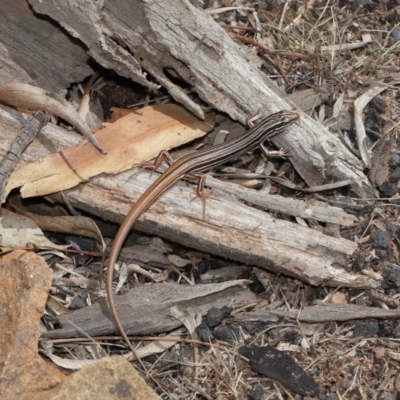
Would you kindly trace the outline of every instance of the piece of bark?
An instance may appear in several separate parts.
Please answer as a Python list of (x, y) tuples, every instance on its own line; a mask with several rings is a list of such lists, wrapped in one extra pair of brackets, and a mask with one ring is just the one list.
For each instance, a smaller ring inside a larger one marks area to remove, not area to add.
[[(43, 157), (63, 150), (77, 144), (82, 141), (82, 136), (73, 131), (69, 131), (51, 123), (43, 127), (34, 140), (22, 154), (17, 167), (19, 167)], [(6, 106), (0, 104), (0, 157), (4, 157), (8, 148), (9, 144), (19, 133), (19, 132), (29, 118), (29, 116)]]
[(359, 219), (353, 215), (346, 213), (342, 208), (330, 206), (325, 203), (315, 200), (302, 200), (295, 198), (284, 197), (279, 195), (273, 195), (249, 189), (239, 185), (226, 184), (226, 182), (210, 177), (206, 177), (206, 186), (212, 188), (212, 193), (221, 196), (228, 196), (232, 200), (242, 201), (257, 206), (262, 207), (268, 210), (306, 219), (314, 219), (323, 222), (336, 224), (346, 226), (352, 226)]
[(309, 114), (310, 113), (326, 101), (329, 97), (329, 93), (327, 88), (323, 86), (319, 86), (318, 88), (309, 88), (300, 90), (293, 93), (288, 96), (294, 104), (295, 103), (304, 112)]
[[(246, 180), (242, 181), (245, 185), (237, 184), (231, 184), (229, 180), (222, 180), (213, 178), (210, 173), (206, 178), (205, 184), (207, 188), (212, 188), (212, 193), (223, 197), (227, 197), (231, 200), (234, 200), (261, 207), (266, 210), (276, 212), (306, 219), (313, 219), (322, 222), (346, 226), (351, 226), (359, 220), (356, 216), (346, 213), (342, 207), (329, 206), (328, 204), (314, 199), (304, 200), (265, 193), (261, 191), (253, 190), (245, 186)], [(274, 177), (264, 175), (260, 175), (262, 179), (270, 179), (275, 181)], [(157, 172), (163, 172), (167, 167), (161, 166)], [(224, 178), (225, 173), (215, 175)]]
[(0, 84), (11, 82), (24, 82), (40, 87), (46, 90), (58, 93), (70, 86), (72, 82), (80, 82), (94, 72), (88, 64), (90, 58), (81, 42), (73, 39), (56, 23), (47, 18), (36, 16), (25, 0), (2, 0), (0, 4)]
[[(240, 280), (214, 284), (189, 286), (166, 283), (162, 284), (144, 285), (134, 289), (120, 296), (115, 296), (115, 302), (119, 317), (127, 333), (131, 335), (150, 335), (168, 332), (182, 325), (179, 321), (171, 317), (169, 310), (175, 305), (187, 310), (192, 315), (200, 312), (203, 316), (212, 307), (222, 307), (232, 302), (236, 306), (258, 302), (257, 298), (249, 289), (241, 287), (246, 281)], [(89, 306), (57, 317), (61, 325), (61, 329), (45, 332), (41, 336), (49, 338), (78, 337), (84, 332), (91, 336), (108, 335), (117, 332), (113, 319), (110, 314), (108, 305), (105, 299)], [(82, 331), (76, 330), (78, 326)]]
[(3, 250), (8, 250), (21, 247), (36, 248), (50, 248), (64, 250), (69, 247), (66, 245), (60, 245), (52, 243), (44, 234), (34, 221), (28, 217), (23, 216), (16, 213), (11, 212), (6, 209), (2, 209), (2, 214), (0, 217), (0, 245)]
[(367, 135), (362, 116), (364, 110), (370, 100), (385, 90), (387, 86), (379, 84), (370, 88), (362, 93), (358, 98), (354, 100), (354, 122), (356, 138), (358, 147), (358, 151), (360, 152), (360, 156), (366, 168), (371, 169), (371, 161), (369, 149), (367, 147)]
[[(216, 196), (207, 199), (205, 210), (205, 220), (203, 220), (202, 202), (198, 199), (192, 201), (195, 196), (195, 190), (183, 184), (178, 184), (163, 195), (144, 215), (135, 225), (135, 229), (159, 236), (186, 246), (234, 260), (246, 264), (256, 265), (274, 272), (289, 275), (311, 284), (316, 285), (363, 287), (377, 287), (380, 281), (358, 274), (349, 274), (341, 268), (347, 264), (347, 257), (353, 254), (357, 247), (357, 243), (344, 239), (331, 237), (312, 229), (300, 226), (291, 222), (272, 218), (269, 214), (253, 208), (239, 202)], [(123, 219), (133, 204), (127, 199), (137, 199), (156, 177), (145, 171), (136, 176), (135, 180), (130, 179), (131, 171), (119, 175), (118, 183), (109, 178), (96, 178), (90, 183), (66, 192), (67, 198), (77, 207), (92, 213), (98, 213), (103, 210), (102, 216), (107, 219)], [(102, 187), (108, 189), (113, 195), (105, 195)]]
[(279, 320), (279, 316), (269, 310), (259, 310), (261, 311), (241, 312), (239, 313), (234, 315), (233, 318), (234, 321), (239, 323), (252, 322), (264, 322), (270, 324), (278, 324)]
[(42, 112), (37, 112), (34, 116), (29, 118), (26, 125), (22, 129), (19, 135), (11, 142), (9, 150), (2, 159), (0, 165), (0, 199), (3, 197), (4, 189), (12, 172), (15, 168), (22, 153), (33, 140), (41, 129), (49, 120), (49, 116)]
[(229, 266), (208, 271), (200, 276), (200, 282), (204, 284), (229, 281), (229, 280), (236, 279), (245, 273), (250, 273), (252, 269), (248, 266), (242, 265), (240, 266)]
[(382, 308), (359, 306), (355, 304), (324, 304), (311, 307), (307, 307), (306, 309), (302, 310), (299, 316), (299, 321), (311, 323), (335, 321), (349, 321), (354, 319), (375, 318), (396, 319), (400, 318), (400, 310), (389, 310)]
[(252, 370), (270, 378), (277, 380), (290, 389), (301, 395), (316, 396), (320, 391), (318, 384), (311, 375), (307, 374), (296, 362), (291, 356), (270, 346), (252, 346), (244, 347), (239, 348), (239, 354), (249, 358), (249, 365)]
[[(205, 102), (237, 119), (242, 122), (262, 107), (268, 108), (270, 112), (293, 108), (293, 103), (264, 75), (247, 59), (244, 52), (204, 10), (198, 8), (189, 1), (159, 0), (150, 1), (130, 0), (112, 0), (85, 4), (85, 13), (79, 0), (45, 2), (38, 0), (29, 0), (35, 11), (49, 16), (57, 21), (72, 35), (85, 43), (91, 56), (106, 68), (115, 70), (121, 75), (154, 89), (154, 83), (147, 81), (144, 70), (149, 72), (175, 98), (198, 116), (203, 117), (203, 110), (185, 94), (184, 90), (170, 80), (171, 71), (187, 82)], [(273, 141), (280, 148), (291, 147), (291, 161), (298, 172), (310, 186), (322, 185), (325, 174), (340, 180), (352, 179), (353, 190), (363, 197), (375, 197), (376, 193), (363, 173), (363, 167), (357, 158), (345, 148), (343, 144), (325, 128), (303, 113), (301, 120), (287, 130), (286, 134), (277, 136)]]
[(18, 82), (12, 82), (0, 86), (0, 103), (6, 104), (16, 108), (27, 109), (35, 111), (43, 111), (56, 116), (60, 117), (69, 123), (85, 136), (88, 141), (103, 155), (108, 154), (99, 145), (91, 130), (84, 120), (79, 115), (72, 105), (61, 96), (56, 93), (52, 93), (38, 87)]
[(268, 315), (271, 313), (288, 318), (293, 318), (301, 322), (310, 323), (318, 323), (334, 321), (348, 321), (356, 319), (376, 318), (395, 319), (400, 319), (400, 309), (393, 310), (371, 307), (360, 306), (352, 304), (322, 304), (303, 308), (300, 313), (287, 311), (271, 310), (266, 311)]
[(372, 167), (369, 173), (369, 177), (372, 183), (375, 187), (379, 187), (389, 178), (391, 155), (392, 151), (395, 147), (397, 143), (395, 139), (389, 139), (386, 137), (381, 137), (378, 142), (371, 161)]

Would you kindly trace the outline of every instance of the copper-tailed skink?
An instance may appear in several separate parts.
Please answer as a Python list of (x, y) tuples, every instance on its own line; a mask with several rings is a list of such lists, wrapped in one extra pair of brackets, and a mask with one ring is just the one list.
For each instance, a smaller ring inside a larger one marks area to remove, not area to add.
[[(299, 114), (292, 111), (281, 111), (264, 118), (252, 128), (242, 135), (222, 144), (184, 156), (176, 161), (166, 169), (142, 195), (132, 208), (123, 221), (113, 242), (108, 261), (106, 286), (108, 301), (111, 313), (116, 325), (122, 336), (129, 346), (135, 357), (140, 361), (134, 348), (129, 340), (119, 319), (115, 305), (112, 291), (113, 271), (118, 255), (125, 240), (130, 230), (141, 215), (168, 189), (186, 174), (191, 174), (203, 171), (237, 158), (257, 148), (262, 146), (265, 140), (277, 135), (299, 118)], [(199, 188), (203, 182), (203, 179), (199, 179)]]

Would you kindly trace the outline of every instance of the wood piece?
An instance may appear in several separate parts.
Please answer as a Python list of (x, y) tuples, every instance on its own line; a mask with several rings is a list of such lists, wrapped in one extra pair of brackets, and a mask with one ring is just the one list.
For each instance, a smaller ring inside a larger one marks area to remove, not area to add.
[(41, 88), (18, 82), (13, 82), (0, 86), (0, 102), (18, 108), (28, 109), (36, 111), (44, 111), (62, 118), (69, 123), (85, 136), (88, 141), (103, 155), (107, 154), (99, 145), (91, 130), (84, 120), (83, 121), (72, 105), (61, 96), (56, 93), (51, 93)]
[[(242, 122), (261, 107), (266, 107), (272, 112), (293, 107), (293, 103), (266, 77), (249, 62), (241, 49), (202, 9), (198, 8), (188, 0), (179, 1), (165, 0), (143, 1), (139, 0), (108, 2), (106, 7), (102, 1), (86, 4), (84, 14), (78, 0), (45, 2), (38, 0), (29, 0), (35, 11), (46, 14), (57, 21), (75, 37), (85, 43), (91, 56), (102, 65), (151, 88), (155, 85), (147, 80), (143, 69), (149, 72), (176, 99), (201, 118), (203, 113), (199, 106), (190, 99), (181, 88), (171, 81), (169, 71), (183, 79), (209, 104)], [(363, 173), (363, 167), (357, 158), (347, 150), (337, 137), (303, 113), (301, 121), (287, 130), (287, 134), (276, 137), (273, 141), (280, 148), (291, 147), (291, 161), (298, 172), (310, 186), (321, 185), (324, 181), (325, 174), (340, 180), (352, 179), (354, 191), (365, 197), (375, 197), (376, 193)], [(118, 36), (118, 41), (110, 39)]]
[(275, 313), (271, 311), (267, 310), (259, 310), (261, 311), (241, 312), (239, 313), (234, 315), (233, 318), (235, 322), (243, 323), (244, 322), (265, 322), (271, 324), (278, 324), (279, 320), (279, 316)]
[(42, 112), (37, 112), (34, 116), (29, 118), (26, 125), (22, 129), (19, 135), (11, 142), (9, 151), (3, 157), (0, 164), (0, 200), (3, 196), (3, 193), (9, 177), (16, 166), (20, 158), (22, 153), (33, 140), (41, 129), (49, 120), (49, 116)]
[[(181, 326), (180, 322), (170, 316), (169, 309), (177, 304), (192, 314), (200, 312), (204, 315), (212, 307), (222, 307), (233, 300), (235, 306), (239, 306), (243, 303), (257, 303), (258, 301), (253, 293), (248, 289), (241, 287), (246, 281), (241, 280), (215, 284), (189, 286), (173, 284), (144, 285), (115, 298), (118, 313), (127, 333), (131, 335), (149, 335), (168, 332)], [(106, 335), (117, 332), (105, 299), (90, 306), (57, 317), (63, 329), (44, 332), (42, 337), (53, 338), (77, 337), (82, 335), (82, 331), (91, 336)], [(83, 330), (77, 331), (76, 326)]]
[(307, 219), (314, 219), (323, 222), (327, 222), (345, 226), (352, 226), (359, 218), (347, 213), (342, 209), (338, 207), (332, 207), (322, 202), (316, 201), (306, 201), (293, 198), (284, 197), (279, 195), (272, 195), (258, 191), (252, 190), (239, 185), (233, 185), (211, 177), (207, 177), (206, 182), (206, 186), (212, 188), (212, 193), (221, 196), (229, 196), (231, 200), (235, 199), (241, 201), (265, 208), (270, 211), (278, 212)]
[(250, 273), (252, 269), (248, 266), (243, 265), (239, 266), (229, 266), (220, 268), (213, 270), (208, 271), (200, 276), (200, 282), (204, 284), (211, 283), (228, 281), (232, 279), (236, 279), (245, 273)]
[(387, 88), (383, 85), (377, 85), (370, 88), (357, 98), (354, 102), (354, 120), (357, 143), (361, 158), (366, 168), (371, 168), (371, 161), (369, 151), (366, 145), (367, 136), (362, 116), (364, 109), (372, 98), (376, 96)]
[(372, 183), (375, 187), (379, 187), (389, 178), (390, 168), (390, 162), (392, 158), (392, 152), (396, 145), (397, 144), (395, 139), (390, 139), (386, 137), (381, 137), (378, 142), (371, 161), (372, 167), (369, 173), (369, 177)]
[[(375, 287), (379, 282), (363, 276), (345, 272), (339, 267), (346, 265), (346, 258), (356, 250), (357, 244), (348, 240), (329, 237), (315, 230), (302, 227), (290, 222), (271, 218), (268, 214), (235, 201), (220, 197), (207, 199), (204, 222), (202, 204), (199, 199), (192, 201), (195, 197), (195, 190), (181, 185), (177, 185), (164, 194), (144, 215), (138, 222), (135, 228), (199, 250), (218, 255), (247, 264), (251, 264), (266, 268), (276, 273), (284, 273), (315, 285), (321, 284), (334, 286), (339, 285), (361, 287)], [(131, 207), (130, 198), (137, 199), (146, 187), (156, 178), (145, 170), (132, 181), (130, 172), (119, 175), (118, 184), (111, 178), (95, 178), (92, 183), (67, 191), (67, 198), (76, 206), (90, 212), (98, 213), (103, 210), (102, 217), (122, 220)], [(112, 196), (104, 195), (104, 187), (113, 192)], [(112, 211), (118, 208), (118, 212)]]
[(391, 310), (373, 307), (368, 307), (351, 304), (322, 304), (303, 308), (300, 313), (295, 313), (287, 311), (273, 310), (268, 310), (267, 314), (272, 313), (284, 317), (293, 318), (301, 322), (310, 323), (318, 323), (334, 321), (348, 321), (356, 319), (376, 318), (395, 319), (400, 319), (400, 309)]
[(82, 43), (69, 37), (58, 24), (54, 23), (48, 18), (38, 17), (27, 4), (26, 0), (1, 0), (0, 5), (0, 85), (11, 81), (28, 83), (56, 93), (70, 86), (72, 82), (80, 82), (94, 72), (89, 65), (89, 57)]
[[(376, 318), (381, 319), (400, 319), (400, 309), (391, 310), (380, 308), (359, 306), (351, 304), (339, 305), (341, 304), (330, 304), (328, 307), (324, 305), (314, 307), (309, 309), (302, 319), (302, 320), (306, 320), (311, 323), (317, 322), (322, 320), (329, 321), (335, 320), (338, 321), (346, 321), (356, 319)], [(327, 318), (328, 315), (330, 319)]]
[(352, 180), (348, 180), (337, 182), (329, 183), (308, 188), (294, 184), (294, 183), (287, 179), (272, 176), (268, 178), (278, 183), (282, 186), (293, 190), (302, 192), (307, 193), (316, 193), (318, 192), (332, 190), (344, 187), (344, 186), (348, 186), (352, 184)]
[(311, 112), (326, 101), (329, 97), (329, 93), (327, 88), (321, 85), (317, 88), (309, 88), (300, 90), (293, 93), (288, 96), (292, 102), (296, 104), (300, 109), (306, 113), (310, 113)]
[[(30, 162), (34, 161), (40, 158), (63, 150), (79, 143), (82, 139), (81, 135), (73, 131), (69, 131), (59, 126), (49, 123), (41, 129), (36, 138), (23, 153), (19, 162), (18, 167)], [(10, 143), (19, 133), (19, 132), (29, 118), (29, 116), (6, 106), (0, 105), (0, 157), (4, 157)]]

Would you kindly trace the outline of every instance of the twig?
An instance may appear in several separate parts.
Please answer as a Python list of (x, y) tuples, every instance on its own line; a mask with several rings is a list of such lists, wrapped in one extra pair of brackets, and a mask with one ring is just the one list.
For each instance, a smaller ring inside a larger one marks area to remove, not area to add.
[(369, 168), (371, 167), (371, 161), (370, 157), (369, 152), (366, 146), (366, 132), (362, 118), (362, 113), (364, 109), (371, 99), (376, 96), (383, 91), (386, 90), (386, 86), (374, 86), (368, 90), (360, 96), (354, 101), (354, 119), (355, 127), (358, 149), (361, 155), (361, 158), (365, 166)]
[(340, 187), (346, 186), (351, 184), (353, 182), (350, 180), (346, 180), (338, 182), (334, 182), (329, 184), (320, 185), (309, 188), (304, 188), (294, 184), (290, 181), (289, 180), (277, 177), (269, 176), (268, 178), (272, 180), (277, 182), (283, 186), (291, 189), (296, 190), (307, 193), (313, 193), (328, 190), (336, 189)]
[[(234, 355), (246, 362), (250, 360), (246, 357), (233, 350), (227, 349), (226, 346), (220, 345), (216, 343), (206, 342), (200, 340), (194, 339), (188, 339), (182, 338), (178, 336), (166, 336), (162, 337), (152, 336), (128, 336), (129, 339), (133, 341), (171, 341), (181, 343), (186, 343), (197, 344), (210, 347), (214, 347), (220, 350), (228, 351), (229, 353)], [(73, 343), (78, 342), (80, 343), (88, 341), (84, 338), (68, 338), (66, 339), (50, 339), (46, 340), (46, 343), (58, 344), (67, 343)], [(98, 342), (103, 340), (116, 341), (123, 340), (123, 336), (101, 336), (92, 338)], [(286, 326), (297, 326), (292, 324)]]
[(0, 102), (16, 108), (25, 108), (36, 111), (46, 111), (63, 119), (69, 123), (85, 136), (90, 143), (101, 153), (105, 155), (107, 152), (101, 148), (95, 137), (86, 122), (81, 119), (74, 107), (61, 96), (56, 93), (50, 93), (41, 88), (23, 83), (16, 82), (12, 82), (0, 86)]
[(15, 168), (23, 152), (26, 148), (34, 139), (44, 125), (48, 123), (50, 119), (49, 115), (45, 112), (39, 111), (34, 116), (29, 118), (25, 126), (21, 130), (18, 136), (11, 142), (10, 147), (0, 164), (0, 198), (3, 198), (4, 189), (11, 174)]
[(282, 27), (285, 15), (289, 5), (290, 1), (288, 0), (286, 0), (284, 4), (284, 6), (281, 15), (278, 25), (278, 28), (281, 29), (282, 29)]
[(257, 28), (252, 27), (242, 26), (239, 25), (235, 26), (222, 24), (221, 27), (225, 29), (237, 30), (241, 30), (255, 32), (261, 32), (256, 29)]
[[(236, 34), (232, 32), (228, 32), (229, 35), (246, 43), (251, 44), (265, 51), (270, 54), (271, 54), (271, 52), (268, 48), (257, 42), (254, 39), (245, 37), (241, 35)], [(291, 84), (289, 79), (281, 66), (277, 61), (272, 59), (268, 55), (264, 54), (264, 56), (276, 70), (280, 73), (287, 84), (287, 86)]]
[[(299, 15), (293, 20), (294, 21), (282, 30), (285, 32), (287, 32), (290, 28), (299, 23), (305, 13), (312, 7), (315, 0), (307, 0), (304, 2), (304, 6), (300, 7), (299, 11), (298, 9)], [(327, 6), (329, 3), (330, 2), (327, 2)]]

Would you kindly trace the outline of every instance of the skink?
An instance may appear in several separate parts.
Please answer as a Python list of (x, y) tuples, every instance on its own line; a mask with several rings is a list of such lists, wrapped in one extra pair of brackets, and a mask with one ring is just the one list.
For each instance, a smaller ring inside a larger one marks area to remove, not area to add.
[[(264, 150), (263, 142), (277, 135), (299, 118), (299, 114), (291, 111), (281, 111), (264, 118), (252, 128), (242, 135), (222, 144), (187, 155), (179, 159), (167, 168), (142, 195), (132, 208), (122, 223), (113, 242), (109, 257), (107, 268), (106, 289), (110, 311), (118, 329), (134, 355), (145, 368), (132, 345), (119, 319), (115, 305), (112, 291), (113, 271), (120, 250), (130, 230), (141, 215), (167, 190), (185, 175), (201, 172), (237, 158), (260, 147)], [(199, 178), (199, 187), (202, 187), (203, 179)]]

